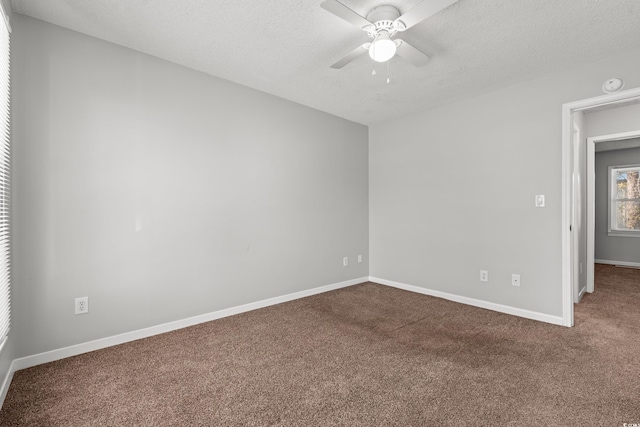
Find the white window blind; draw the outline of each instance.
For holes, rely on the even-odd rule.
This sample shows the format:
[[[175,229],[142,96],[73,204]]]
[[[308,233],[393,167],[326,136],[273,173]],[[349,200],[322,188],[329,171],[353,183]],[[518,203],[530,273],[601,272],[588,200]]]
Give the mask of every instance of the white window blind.
[[[2,4],[0,3],[0,13],[2,17],[0,24],[0,343],[4,343],[8,333],[10,324],[11,245],[10,227],[11,195],[11,135],[10,124],[11,120],[10,111],[10,26]]]
[[[640,165],[630,165],[628,166],[613,166],[609,168],[610,176],[610,202],[609,206],[610,214],[609,235],[640,236]]]

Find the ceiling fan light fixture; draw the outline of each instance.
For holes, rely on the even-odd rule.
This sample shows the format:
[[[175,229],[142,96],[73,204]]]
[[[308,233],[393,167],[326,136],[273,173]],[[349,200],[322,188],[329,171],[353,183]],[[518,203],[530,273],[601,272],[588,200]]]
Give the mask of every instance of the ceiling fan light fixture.
[[[395,42],[391,40],[388,32],[382,30],[376,37],[369,48],[369,54],[372,59],[377,62],[385,62],[391,59],[395,55],[397,47]]]

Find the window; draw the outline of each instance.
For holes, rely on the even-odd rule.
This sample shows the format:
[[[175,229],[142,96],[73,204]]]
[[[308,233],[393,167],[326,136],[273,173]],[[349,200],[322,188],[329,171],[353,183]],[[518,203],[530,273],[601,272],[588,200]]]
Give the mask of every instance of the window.
[[[631,166],[610,167],[610,210],[609,235],[630,236],[636,236],[640,237],[640,165],[629,165]]]
[[[11,253],[10,225],[11,171],[10,100],[10,26],[3,6],[0,1],[0,13],[2,17],[0,24],[0,346],[3,344],[8,334],[10,323],[10,291],[11,271],[10,267]]]

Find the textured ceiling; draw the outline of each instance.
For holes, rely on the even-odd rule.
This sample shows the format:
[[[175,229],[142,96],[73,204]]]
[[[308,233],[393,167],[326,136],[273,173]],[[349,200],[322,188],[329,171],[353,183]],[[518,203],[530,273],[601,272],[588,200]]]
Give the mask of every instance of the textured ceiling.
[[[373,63],[366,54],[339,71],[329,66],[367,39],[366,34],[320,7],[320,0],[11,0],[14,11],[162,58],[363,124],[379,123],[513,83],[598,60],[619,52],[640,49],[640,0],[462,0],[402,34],[402,38],[433,58],[425,67],[417,68],[397,57],[389,62],[391,82],[386,84],[387,64],[377,64],[377,76],[372,76]],[[391,4],[404,13],[420,0],[340,0],[361,15],[382,4]]]

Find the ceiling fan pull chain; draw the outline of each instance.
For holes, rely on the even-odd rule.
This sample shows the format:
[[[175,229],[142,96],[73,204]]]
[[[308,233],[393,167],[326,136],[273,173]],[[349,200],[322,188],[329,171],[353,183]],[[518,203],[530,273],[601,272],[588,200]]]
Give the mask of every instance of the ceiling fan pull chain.
[[[374,56],[376,53],[376,42],[375,44],[376,39],[374,36],[373,41],[373,43],[371,44],[371,48],[373,51]],[[370,74],[373,76],[377,75],[376,70],[376,63],[377,62],[373,61],[373,73]]]
[[[387,78],[386,82],[387,84],[390,83],[390,61],[391,60],[387,61]]]
[[[372,77],[373,75],[374,77],[377,73],[375,67],[376,64],[374,60],[373,65]],[[372,48],[375,53],[375,44],[373,44],[371,48]]]

